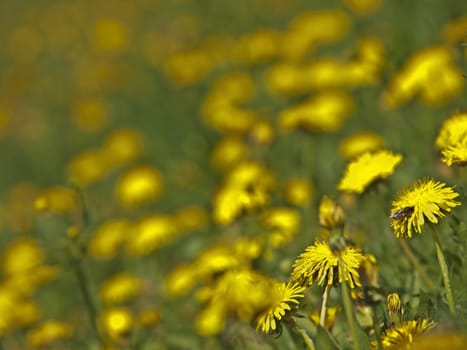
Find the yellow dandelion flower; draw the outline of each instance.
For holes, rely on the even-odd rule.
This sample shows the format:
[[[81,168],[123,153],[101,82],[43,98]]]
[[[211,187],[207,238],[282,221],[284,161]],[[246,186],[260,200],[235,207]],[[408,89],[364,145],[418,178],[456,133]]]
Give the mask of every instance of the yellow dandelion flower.
[[[292,279],[308,285],[316,282],[320,285],[324,283],[328,285],[339,283],[347,282],[352,289],[356,286],[360,286],[359,273],[358,269],[363,261],[364,257],[359,249],[351,247],[346,247],[341,251],[333,251],[327,242],[316,241],[313,245],[307,247],[304,253],[300,254],[293,266]],[[339,274],[339,259],[342,263],[343,275]]]
[[[14,241],[8,246],[6,247],[5,251],[2,255],[0,263],[1,271],[6,275],[29,275],[43,263],[45,256],[43,249],[39,246],[37,241],[31,238],[22,238]]]
[[[382,150],[375,153],[365,153],[347,165],[344,175],[340,181],[338,188],[341,191],[352,192],[360,194],[371,184],[377,180],[385,179],[393,173],[396,166],[401,162],[402,158],[401,154],[395,154],[389,151]]]
[[[441,161],[449,166],[454,165],[458,165],[463,166],[467,164],[467,136],[463,141],[455,145],[447,147],[441,151],[442,156]]]
[[[273,58],[277,55],[279,46],[278,45],[280,39],[280,35],[277,31],[270,29],[261,29],[247,34],[240,39],[234,48],[236,56],[242,61],[253,64],[257,64]]]
[[[103,151],[99,149],[90,149],[79,153],[70,161],[67,168],[68,177],[72,183],[82,186],[89,186],[101,180],[108,175],[111,169],[106,159]]]
[[[90,256],[96,259],[110,259],[114,257],[124,242],[131,228],[130,223],[124,219],[113,219],[103,223],[95,230],[90,239],[88,245],[88,249]]]
[[[460,143],[465,141],[467,137],[467,112],[455,112],[448,118],[442,124],[437,137],[435,141],[435,146],[440,150],[442,150],[452,146],[455,146]]]
[[[211,156],[211,163],[214,168],[222,170],[225,170],[230,168],[241,161],[245,159],[248,152],[247,146],[240,138],[236,137],[226,137],[219,142],[215,147]]]
[[[380,0],[344,0],[344,2],[351,10],[357,14],[361,15],[365,15],[374,11],[378,9],[381,5],[382,1]]]
[[[199,275],[195,268],[191,265],[180,265],[174,269],[166,276],[164,284],[164,289],[166,293],[169,297],[177,297],[182,296],[188,293],[194,286],[198,281]]]
[[[196,318],[195,325],[198,334],[202,336],[210,336],[220,333],[224,327],[227,317],[226,311],[223,304],[210,304],[199,313]]]
[[[129,128],[122,128],[113,131],[110,135],[107,136],[102,147],[106,160],[110,164],[114,167],[122,166],[129,163],[139,157],[143,150],[144,144],[142,135],[139,131]]]
[[[287,181],[284,185],[283,190],[283,195],[285,200],[290,204],[297,206],[302,206],[310,201],[311,197],[313,193],[313,189],[311,183],[305,179],[297,178],[292,178]]]
[[[144,256],[151,253],[158,248],[168,243],[177,237],[179,232],[175,220],[172,216],[160,214],[154,214],[145,217],[140,220],[134,225],[132,231],[126,236],[126,251],[129,255],[136,256]]]
[[[127,336],[132,329],[134,324],[134,319],[132,313],[126,308],[110,308],[112,309],[105,310],[100,320],[100,324],[104,331],[110,338],[114,340],[118,340]]]
[[[299,304],[299,299],[303,298],[305,287],[301,286],[297,283],[289,282],[287,283],[275,282],[269,292],[269,302],[267,308],[259,314],[256,320],[257,329],[265,333],[269,333],[271,331],[277,331],[278,322],[284,317],[286,313]]]
[[[153,167],[143,165],[134,168],[126,172],[117,182],[115,190],[118,201],[122,206],[130,208],[145,204],[159,197],[163,191],[163,179],[160,173]]]
[[[426,319],[417,319],[419,320],[414,320],[403,322],[393,327],[386,329],[381,335],[380,339],[382,348],[385,350],[408,349],[418,342],[420,338],[433,328],[434,328],[435,324],[434,322]],[[372,349],[378,349],[376,342],[372,342]]]
[[[268,238],[274,248],[288,243],[296,234],[300,228],[301,220],[300,213],[296,210],[284,207],[280,207],[278,208],[273,208],[269,209],[263,214],[262,221],[264,225],[273,230],[268,233]]]
[[[305,102],[289,108],[281,112],[279,116],[279,128],[283,130],[288,131],[302,128],[307,131],[314,132],[314,131],[329,132],[334,132],[340,129],[344,121],[352,111],[354,107],[354,103],[352,97],[346,93],[338,91],[329,91],[327,92],[322,92],[314,96],[309,100]]]
[[[126,47],[129,40],[128,30],[124,22],[112,18],[101,18],[96,21],[91,38],[95,48],[98,52],[114,54],[117,54],[123,51]]]
[[[49,347],[55,342],[65,339],[70,338],[73,332],[73,328],[69,325],[65,323],[53,320],[48,320],[50,321],[46,321],[37,327],[29,331],[27,335],[27,343],[31,346],[35,348],[42,347]]]
[[[453,44],[460,42],[466,39],[467,27],[467,16],[464,15],[449,22],[443,27],[441,33],[441,37],[446,41]]]
[[[140,279],[133,275],[128,273],[118,273],[105,281],[101,286],[99,292],[100,298],[104,303],[111,304],[122,303],[129,300],[137,295],[140,291],[142,285]]]
[[[339,154],[342,158],[346,160],[350,160],[355,158],[367,152],[373,152],[383,148],[384,144],[384,140],[378,135],[374,133],[366,131],[362,131],[354,134],[344,139],[339,145]]]
[[[392,202],[391,217],[392,220],[391,225],[395,233],[396,237],[411,237],[414,230],[418,233],[422,233],[422,228],[426,220],[434,224],[438,223],[439,218],[445,217],[445,213],[450,212],[452,208],[462,204],[454,200],[459,196],[451,187],[447,187],[446,184],[429,179],[420,180],[411,187],[407,189]]]
[[[327,307],[325,316],[324,327],[325,329],[330,330],[332,329],[335,323],[337,315],[340,311],[340,307]],[[309,317],[309,318],[316,327],[320,324],[320,309],[315,309],[310,312]]]

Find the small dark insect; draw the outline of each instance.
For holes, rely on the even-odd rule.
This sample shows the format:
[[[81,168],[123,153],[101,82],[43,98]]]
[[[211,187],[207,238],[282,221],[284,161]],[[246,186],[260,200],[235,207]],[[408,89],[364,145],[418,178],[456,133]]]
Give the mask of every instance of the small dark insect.
[[[408,217],[414,212],[414,207],[406,207],[404,208],[399,210],[392,214],[390,215],[391,219],[398,220],[399,220],[403,218]]]

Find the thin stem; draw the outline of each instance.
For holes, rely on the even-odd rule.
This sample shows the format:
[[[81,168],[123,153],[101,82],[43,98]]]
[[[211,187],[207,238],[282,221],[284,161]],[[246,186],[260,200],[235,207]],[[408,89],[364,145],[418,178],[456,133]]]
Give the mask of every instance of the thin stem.
[[[429,224],[434,242],[438,260],[442,274],[446,296],[449,308],[452,315],[456,315],[456,309],[450,281],[449,277],[449,273],[447,265],[440,243],[438,236],[433,225]]]
[[[315,348],[314,344],[312,340],[309,336],[305,330],[299,327],[296,327],[296,330],[300,336],[301,336],[307,347],[307,349],[311,350],[315,350]]]
[[[325,325],[326,311],[327,306],[327,302],[329,295],[331,286],[328,284],[327,283],[323,292],[322,301],[322,303],[320,313],[320,318],[319,323],[321,327],[325,328],[324,323]]]
[[[84,270],[82,256],[79,251],[79,247],[76,246],[76,241],[70,239],[69,252],[70,256],[73,267],[80,291],[82,295],[85,304],[89,319],[93,328],[96,337],[99,342],[102,346],[105,344],[104,340],[101,335],[98,325],[98,314],[96,304],[93,298],[92,294],[90,290],[90,284]]]
[[[342,257],[339,257],[339,261],[338,265],[339,271],[339,280],[342,280],[341,285],[343,302],[346,315],[348,321],[352,336],[353,340],[353,350],[360,350],[359,338],[358,338],[356,322],[354,315],[352,301],[351,302],[350,292],[349,288],[344,278]]]
[[[411,262],[425,284],[429,289],[436,289],[436,287],[434,283],[428,275],[418,259],[413,252],[410,247],[406,240],[403,238],[398,239],[398,240],[404,252]]]

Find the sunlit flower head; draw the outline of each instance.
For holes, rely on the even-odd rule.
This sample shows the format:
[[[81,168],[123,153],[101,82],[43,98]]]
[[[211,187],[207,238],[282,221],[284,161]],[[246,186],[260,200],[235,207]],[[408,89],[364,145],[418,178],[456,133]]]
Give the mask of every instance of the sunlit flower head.
[[[105,332],[111,339],[115,340],[119,340],[127,336],[128,336],[134,325],[134,318],[131,312],[126,308],[120,307],[116,307],[105,310],[102,315],[100,320],[100,325]]]
[[[346,247],[340,251],[333,251],[327,242],[316,241],[313,245],[308,246],[304,252],[298,256],[293,266],[292,280],[297,281],[306,285],[310,285],[315,282],[320,285],[324,284],[331,285],[339,283],[347,282],[352,289],[356,286],[360,286],[359,274],[358,270],[364,258],[360,250],[352,247]],[[339,273],[339,264],[342,263],[343,275]]]
[[[116,167],[128,164],[141,155],[144,145],[143,137],[139,131],[129,128],[121,128],[115,130],[107,136],[102,146],[102,149],[105,155],[106,160],[111,166]]]
[[[80,152],[69,162],[67,169],[68,177],[71,182],[80,186],[89,186],[103,179],[109,174],[111,167],[106,158],[104,152],[100,149],[91,149]]]
[[[382,333],[380,338],[382,349],[386,350],[409,349],[419,341],[421,337],[422,337],[435,326],[435,322],[425,319],[417,319],[419,320],[414,320],[403,322],[393,327],[387,329]],[[378,349],[376,342],[372,342],[372,349]]]
[[[442,156],[441,161],[449,166],[454,165],[458,165],[463,166],[467,164],[467,136],[463,141],[455,145],[447,147],[441,151]]]
[[[278,327],[278,322],[285,316],[286,312],[291,310],[299,304],[299,299],[303,298],[305,287],[301,286],[297,283],[289,282],[287,283],[275,282],[270,290],[270,293],[268,297],[268,304],[266,309],[260,313],[256,320],[257,329],[265,333],[268,333],[272,331],[276,331]]]
[[[447,187],[446,184],[429,179],[422,179],[404,191],[392,202],[391,217],[392,220],[391,225],[397,237],[411,237],[414,231],[417,233],[421,233],[426,220],[434,224],[438,223],[439,219],[445,216],[446,213],[451,211],[452,208],[460,205],[462,203],[453,200],[459,196],[451,187]]]
[[[129,170],[120,177],[116,185],[115,191],[118,202],[125,207],[131,208],[139,206],[155,200],[162,194],[164,187],[163,178],[159,171],[152,167],[143,165]]]
[[[435,146],[440,150],[442,150],[452,146],[455,146],[460,143],[467,139],[467,112],[454,112],[450,117],[443,121],[437,137],[435,142]]]
[[[342,158],[346,160],[350,160],[359,156],[367,152],[373,152],[383,148],[384,144],[382,137],[372,132],[363,131],[363,132],[356,133],[346,138],[340,143],[339,148],[339,153]]]
[[[177,297],[182,296],[188,293],[194,286],[198,282],[199,276],[198,272],[194,266],[190,265],[180,265],[175,268],[169,272],[165,278],[164,287],[166,294],[170,297]]]
[[[217,169],[224,170],[228,169],[246,158],[248,151],[247,145],[238,137],[226,137],[217,144],[213,150],[211,157],[211,163],[213,167]]]
[[[235,54],[239,60],[247,63],[256,64],[266,61],[278,55],[280,35],[277,31],[270,29],[260,29],[245,35],[239,39],[238,43],[234,46]]]
[[[352,192],[360,194],[365,191],[365,189],[375,181],[385,179],[393,173],[396,166],[401,162],[402,158],[401,154],[395,154],[389,151],[382,150],[374,153],[365,153],[347,165],[344,176],[341,179],[338,188],[341,191]]]

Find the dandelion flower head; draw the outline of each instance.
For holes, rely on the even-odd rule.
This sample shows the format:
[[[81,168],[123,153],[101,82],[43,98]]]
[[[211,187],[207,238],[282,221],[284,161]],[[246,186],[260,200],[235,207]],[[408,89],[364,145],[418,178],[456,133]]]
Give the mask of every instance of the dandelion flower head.
[[[360,194],[372,183],[377,180],[386,178],[392,174],[396,166],[401,162],[402,158],[401,154],[395,154],[385,150],[374,153],[365,153],[349,164],[346,169],[345,173],[338,186],[339,190],[348,192],[352,192]]]
[[[451,208],[455,207],[461,204],[460,202],[453,200],[460,195],[454,191],[451,187],[447,187],[446,184],[429,179],[423,179],[414,184],[412,187],[404,191],[392,204],[391,216],[392,220],[391,225],[397,237],[411,237],[414,230],[418,233],[422,233],[422,228],[426,220],[434,224],[438,223],[439,218],[444,217],[446,212],[450,212]]]

